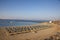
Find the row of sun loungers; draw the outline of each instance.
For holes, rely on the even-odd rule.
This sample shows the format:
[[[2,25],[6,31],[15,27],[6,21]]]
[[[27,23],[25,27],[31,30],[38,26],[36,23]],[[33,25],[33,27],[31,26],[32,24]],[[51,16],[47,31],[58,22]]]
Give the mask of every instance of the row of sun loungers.
[[[16,27],[7,27],[5,28],[8,32],[12,34],[13,33],[24,33],[31,32],[35,32],[39,30],[44,29],[51,27],[50,25],[38,25],[36,26],[28,26]]]

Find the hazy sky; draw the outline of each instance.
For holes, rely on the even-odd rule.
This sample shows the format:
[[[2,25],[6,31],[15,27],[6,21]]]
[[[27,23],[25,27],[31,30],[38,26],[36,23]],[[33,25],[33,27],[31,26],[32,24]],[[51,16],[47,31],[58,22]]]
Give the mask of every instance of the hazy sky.
[[[35,20],[46,19],[44,20],[53,19],[59,19],[60,17],[60,1],[58,0],[0,0],[0,19],[28,19]]]

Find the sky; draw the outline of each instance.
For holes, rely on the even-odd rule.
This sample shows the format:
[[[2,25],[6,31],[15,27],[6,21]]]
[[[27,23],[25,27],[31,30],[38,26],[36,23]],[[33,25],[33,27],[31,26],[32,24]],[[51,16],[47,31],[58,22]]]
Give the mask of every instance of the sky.
[[[51,20],[60,19],[60,0],[0,0],[0,19],[21,19],[34,20]]]

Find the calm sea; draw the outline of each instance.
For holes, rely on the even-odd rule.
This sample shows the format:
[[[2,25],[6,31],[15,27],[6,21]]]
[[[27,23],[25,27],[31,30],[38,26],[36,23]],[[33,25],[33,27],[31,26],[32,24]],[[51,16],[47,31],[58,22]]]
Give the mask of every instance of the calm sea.
[[[0,18],[0,26],[19,26],[30,25],[39,23],[41,21],[37,22],[39,21],[33,21],[29,20],[31,21],[27,20],[1,20]],[[42,22],[44,22],[43,20]]]

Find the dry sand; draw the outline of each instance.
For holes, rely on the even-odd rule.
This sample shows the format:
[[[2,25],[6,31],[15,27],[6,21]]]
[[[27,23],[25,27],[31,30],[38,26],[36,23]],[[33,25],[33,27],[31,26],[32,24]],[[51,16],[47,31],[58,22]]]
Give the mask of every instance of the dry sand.
[[[51,22],[52,27],[45,29],[40,30],[35,33],[36,32],[31,32],[22,34],[10,35],[4,28],[0,28],[0,40],[44,40],[44,39],[49,37],[50,36],[54,35],[58,32],[60,32],[60,25],[52,23]],[[48,25],[50,23],[41,23],[45,25],[47,24]]]

